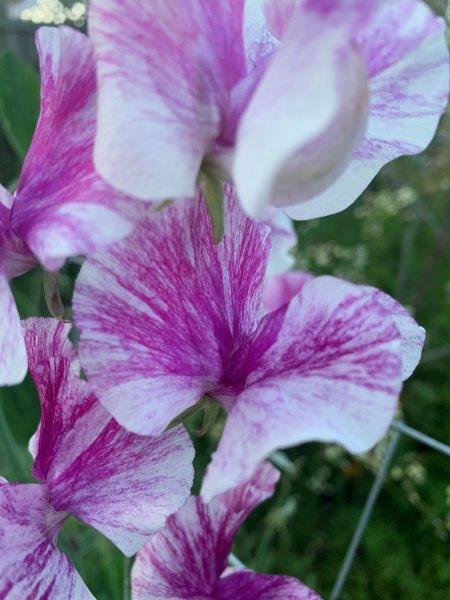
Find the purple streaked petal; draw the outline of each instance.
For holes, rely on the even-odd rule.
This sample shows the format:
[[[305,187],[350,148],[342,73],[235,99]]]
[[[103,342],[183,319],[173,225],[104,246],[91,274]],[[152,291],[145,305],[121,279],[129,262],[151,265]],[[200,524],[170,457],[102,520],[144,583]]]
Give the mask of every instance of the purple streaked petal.
[[[132,229],[131,199],[119,194],[103,181],[95,171],[92,157],[96,123],[96,81],[92,45],[88,37],[67,27],[52,28],[44,27],[38,30],[37,37],[42,79],[40,118],[21,175],[12,212],[12,222],[15,233],[26,241],[30,248],[48,270],[57,270],[68,256],[91,253],[98,248],[127,235]]]
[[[262,9],[264,13],[267,23],[267,25],[270,31],[277,39],[281,40],[291,21],[294,13],[294,10],[297,0],[261,0]]]
[[[272,208],[269,211],[269,216],[265,223],[270,226],[272,233],[272,249],[267,271],[267,276],[270,277],[289,271],[294,265],[295,260],[291,253],[297,242],[297,236],[292,221],[283,210]]]
[[[30,449],[35,458],[33,469],[34,476],[38,479],[51,482],[70,466],[83,450],[93,442],[110,420],[110,416],[98,402],[89,389],[87,383],[79,378],[79,364],[74,350],[68,339],[70,325],[54,319],[33,318],[23,322],[24,334],[29,363],[30,373],[34,381],[39,395],[41,407],[41,420],[37,431],[30,444]]]
[[[76,458],[71,465],[51,486],[53,504],[60,510],[64,510],[91,525],[106,536],[128,557],[136,553],[148,538],[163,527],[168,516],[183,506],[189,496],[194,474],[192,464],[194,453],[193,445],[186,430],[180,426],[155,439],[129,433],[112,419],[90,446]]]
[[[80,353],[82,364],[99,399],[121,424],[136,433],[159,434],[181,412],[194,404],[217,383],[229,354],[255,329],[260,316],[259,307],[268,255],[270,251],[270,237],[268,228],[245,217],[230,189],[226,188],[226,219],[224,240],[216,246],[213,242],[209,215],[201,198],[189,199],[172,204],[150,218],[143,220],[132,235],[109,250],[86,261],[78,279],[74,299],[74,313],[77,326],[81,330]]]
[[[246,480],[257,464],[274,450],[316,440],[339,443],[352,452],[368,451],[385,433],[395,413],[401,386],[401,340],[394,319],[378,300],[376,292],[329,277],[320,277],[308,282],[288,306],[266,316],[254,337],[242,354],[233,376],[245,386],[230,412],[219,447],[207,472],[203,490],[207,499]],[[270,327],[270,320],[276,320],[277,330],[274,334]]]
[[[6,276],[0,271],[0,386],[9,385],[15,385],[21,382],[25,377],[27,370],[27,358],[20,320],[15,301],[9,286]]]
[[[11,226],[11,209],[14,200],[12,195],[4,188],[0,184],[0,267],[3,271],[8,279],[19,276],[34,267],[37,261],[31,253],[24,242],[13,233]]]
[[[94,43],[98,65],[99,89],[99,127],[95,150],[96,164],[101,174],[116,187],[143,199],[161,199],[194,195],[197,176],[205,153],[219,133],[231,89],[245,73],[245,59],[243,47],[242,17],[244,0],[191,0],[187,3],[183,0],[140,2],[138,11],[134,0],[93,0],[90,11],[90,33]]]
[[[370,103],[368,127],[363,141],[351,163],[342,175],[329,189],[313,198],[287,210],[294,219],[309,219],[335,213],[349,206],[364,190],[383,166],[399,156],[419,153],[428,146],[434,135],[440,118],[447,104],[449,84],[449,62],[444,23],[433,14],[424,2],[416,0],[398,0],[394,2],[386,2],[376,16],[357,35],[356,42],[365,59],[370,79]]]
[[[263,305],[267,312],[274,311],[288,303],[302,290],[303,286],[313,278],[311,274],[298,271],[293,271],[276,275],[270,278],[266,284],[263,295]]]
[[[367,287],[367,289],[375,294],[378,301],[393,319],[401,337],[402,373],[402,379],[406,380],[413,372],[419,363],[425,339],[425,331],[402,305],[390,296],[375,288]],[[290,302],[293,297],[301,291],[304,285],[314,278],[311,274],[295,271],[271,277],[266,284],[263,295],[263,305],[267,312],[272,312]]]
[[[165,529],[157,534],[139,552],[132,573],[133,599],[138,600],[148,598],[184,599],[215,598],[214,593],[216,584],[226,567],[228,557],[235,534],[242,523],[254,507],[272,494],[279,475],[278,471],[269,464],[262,464],[249,481],[235,489],[214,499],[208,506],[200,497],[191,497],[183,508],[176,514],[169,517]]]
[[[36,457],[34,465],[34,476],[47,482],[53,507],[58,511],[74,515],[92,525],[107,536],[125,553],[130,555],[137,551],[147,537],[162,527],[168,515],[179,509],[189,495],[193,477],[193,447],[187,432],[181,427],[170,431],[159,438],[148,438],[129,433],[116,423],[90,391],[87,383],[79,378],[77,361],[67,339],[68,326],[53,319],[30,319],[24,323],[25,337],[30,363],[30,370],[40,396],[42,415],[38,431],[32,444]]]
[[[55,547],[55,538],[66,515],[56,513],[50,506],[45,486],[33,484],[0,485],[0,539],[2,550],[0,557],[0,597],[15,600],[31,599],[36,600],[60,600],[64,598],[72,600],[90,600],[94,598],[68,559]]]
[[[402,377],[403,380],[408,379],[413,373],[420,361],[426,335],[425,329],[417,324],[415,320],[407,310],[403,306],[390,296],[381,291],[370,288],[376,295],[376,300],[392,317],[396,327],[401,337]]]
[[[214,592],[214,599],[220,600],[320,600],[321,597],[314,591],[308,588],[295,578],[281,576],[267,575],[245,570],[236,572],[221,579]]]
[[[288,206],[309,198],[322,191],[340,175],[360,143],[366,126],[368,99],[368,83],[362,60],[352,46],[349,25],[321,15],[308,1],[297,4],[294,15],[280,47],[271,60],[268,68],[242,116],[237,134],[233,176],[242,205],[249,214],[256,217],[264,217],[267,205]]]

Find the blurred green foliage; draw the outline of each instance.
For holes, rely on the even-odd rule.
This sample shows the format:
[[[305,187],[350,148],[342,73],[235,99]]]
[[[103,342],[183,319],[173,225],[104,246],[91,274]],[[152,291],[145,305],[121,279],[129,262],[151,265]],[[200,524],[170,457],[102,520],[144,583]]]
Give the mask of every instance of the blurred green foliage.
[[[427,330],[427,342],[421,365],[405,387],[398,410],[410,425],[450,444],[450,272],[448,259],[450,247],[450,118],[445,118],[431,148],[422,156],[402,159],[384,169],[361,199],[347,211],[325,219],[296,224],[299,240],[295,255],[298,268],[319,274],[328,273],[381,288],[403,302]],[[370,455],[352,457],[338,447],[310,444],[288,451],[297,473],[284,475],[275,498],[258,509],[239,532],[234,551],[247,566],[264,571],[295,575],[327,596],[335,579],[386,444],[386,439]],[[446,600],[450,593],[450,462],[445,457],[408,439],[403,438],[352,570],[342,598],[349,600],[386,599],[419,599]],[[10,54],[0,58],[0,182],[13,188],[37,116],[36,91],[37,75]],[[98,600],[115,600],[125,597],[130,564],[109,542],[90,528],[71,519],[64,528],[58,544],[68,553]],[[31,459],[26,448],[40,416],[37,396],[29,377],[22,385],[0,391],[0,473],[13,481],[31,480]],[[42,273],[37,269],[11,283],[22,316],[48,315],[42,291]],[[196,491],[203,472],[220,434],[220,423],[204,438],[196,438]],[[68,307],[79,265],[72,261],[61,273],[61,294]],[[192,433],[198,426],[195,418],[188,424]]]
[[[23,160],[33,135],[39,109],[39,77],[34,69],[11,52],[7,51],[0,56],[0,117],[4,133],[11,147],[19,158]]]

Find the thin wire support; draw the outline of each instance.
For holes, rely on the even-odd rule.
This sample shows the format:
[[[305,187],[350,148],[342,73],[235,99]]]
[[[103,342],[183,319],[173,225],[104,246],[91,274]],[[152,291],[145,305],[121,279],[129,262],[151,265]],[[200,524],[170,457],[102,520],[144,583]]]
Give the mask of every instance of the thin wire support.
[[[330,596],[330,600],[337,600],[340,596],[345,584],[352,566],[354,559],[371,516],[377,499],[387,475],[400,439],[401,433],[396,429],[393,433],[385,454],[383,461],[376,476],[357,526]]]
[[[396,420],[392,423],[392,427],[396,430],[438,451],[450,457],[450,446],[443,443],[407,425],[402,421]]]

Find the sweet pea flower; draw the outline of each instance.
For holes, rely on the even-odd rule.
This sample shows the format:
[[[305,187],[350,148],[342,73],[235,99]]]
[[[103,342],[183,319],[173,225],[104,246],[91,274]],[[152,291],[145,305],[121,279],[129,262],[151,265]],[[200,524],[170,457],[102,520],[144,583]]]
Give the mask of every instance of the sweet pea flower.
[[[191,497],[183,508],[167,520],[166,527],[154,536],[138,553],[132,572],[132,600],[319,600],[319,596],[294,578],[282,576],[265,575],[245,569],[226,569],[228,556],[236,533],[250,512],[259,504],[272,495],[279,476],[278,471],[267,462],[258,467],[250,480],[227,492],[216,496],[206,503],[202,497]]]
[[[0,386],[20,383],[27,372],[26,354],[17,310],[7,282],[40,263],[47,271],[56,271],[62,266],[66,258],[80,254],[87,254],[128,234],[132,229],[134,222],[134,202],[104,182],[94,169],[92,156],[96,126],[96,79],[91,42],[88,37],[68,27],[53,28],[43,27],[38,30],[36,38],[41,70],[41,110],[36,130],[24,163],[14,197],[0,185],[0,308]]]
[[[425,333],[399,304],[382,292],[329,277],[310,278],[288,303],[265,315],[262,297],[271,242],[269,227],[244,215],[231,188],[226,187],[225,236],[219,244],[213,242],[211,222],[202,196],[173,203],[158,214],[144,217],[131,235],[109,250],[86,259],[77,281],[73,306],[76,325],[80,331],[80,361],[98,398],[120,423],[135,433],[159,435],[179,415],[194,406],[206,395],[218,401],[229,413],[220,444],[207,473],[203,491],[206,499],[248,480],[259,462],[276,449],[314,440],[337,442],[353,452],[363,452],[373,446],[385,433],[395,413],[403,379],[411,374],[420,358]]]
[[[108,185],[95,171],[92,157],[96,127],[96,111],[97,93],[95,68],[91,41],[87,36],[68,27],[43,27],[38,30],[36,38],[40,62],[41,80],[41,109],[38,124],[19,179],[12,209],[12,226],[15,234],[24,240],[43,266],[50,271],[57,271],[68,257],[87,254],[128,234],[133,228],[133,201]]]
[[[34,458],[33,475],[40,483],[14,484],[3,481],[0,486],[0,597],[21,600],[26,597],[35,600],[79,600],[93,597],[68,559],[56,546],[56,539],[66,519],[71,515],[91,525],[107,537],[127,556],[137,552],[149,536],[162,528],[167,517],[181,507],[189,496],[193,475],[193,446],[186,431],[181,426],[157,438],[147,438],[127,432],[112,419],[79,376],[79,363],[74,350],[68,339],[69,325],[50,319],[30,319],[23,324],[30,370],[40,397],[42,415],[38,430],[29,443]]]
[[[95,146],[95,162],[100,173],[118,189],[143,199],[193,197],[200,168],[209,169],[236,186],[242,206],[251,217],[265,217],[268,204],[289,208],[289,214],[299,220],[317,217],[341,211],[358,197],[383,165],[399,156],[419,153],[430,143],[448,99],[448,55],[444,23],[420,0],[169,0],[91,0],[90,33],[95,49],[99,87],[98,131]]]

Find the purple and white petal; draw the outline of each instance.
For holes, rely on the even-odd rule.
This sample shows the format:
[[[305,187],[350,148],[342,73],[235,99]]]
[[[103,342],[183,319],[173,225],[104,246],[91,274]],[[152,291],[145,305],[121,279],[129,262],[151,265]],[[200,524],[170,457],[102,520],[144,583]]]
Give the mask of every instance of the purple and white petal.
[[[27,597],[36,600],[60,600],[64,598],[71,600],[93,600],[94,598],[66,556],[56,548],[55,539],[67,515],[57,513],[51,508],[45,486],[34,484],[2,484],[0,488],[0,540],[2,551],[0,555],[0,597],[10,600],[22,600]]]
[[[158,435],[179,414],[197,402],[214,387],[230,354],[256,327],[260,316],[260,301],[270,247],[270,232],[268,228],[245,217],[230,189],[226,188],[226,219],[224,240],[217,245],[213,242],[210,218],[202,198],[179,201],[141,222],[132,235],[106,252],[98,254],[85,262],[77,281],[73,305],[76,324],[81,332],[80,357],[83,367],[98,398],[120,423],[135,433]]]
[[[0,184],[0,268],[8,279],[16,277],[28,271],[36,265],[37,261],[24,242],[13,233],[11,226],[11,209],[14,200],[12,195],[4,188]]]
[[[138,600],[150,598],[183,599],[213,598],[216,584],[226,567],[228,557],[235,534],[242,523],[255,506],[271,496],[279,476],[278,471],[269,464],[262,464],[256,471],[250,480],[238,488],[216,498],[208,505],[204,503],[201,497],[191,497],[186,504],[179,512],[168,519],[164,530],[155,535],[142,549],[138,554],[132,572],[133,599]]]
[[[0,267],[0,386],[19,384],[25,377],[27,370],[27,358],[20,320],[15,301],[6,276],[2,273]]]
[[[419,153],[428,146],[434,135],[440,118],[447,104],[449,84],[449,61],[444,22],[434,15],[424,2],[417,0],[396,0],[396,2],[385,2],[375,17],[359,31],[355,41],[365,60],[370,80],[370,104],[368,125],[364,140],[354,156],[352,161],[340,178],[324,192],[288,210],[289,215],[296,219],[309,219],[339,212],[355,201],[385,164],[400,156]]]
[[[38,30],[37,39],[42,78],[40,118],[20,178],[12,211],[12,222],[15,233],[27,242],[29,247],[48,270],[57,270],[68,256],[93,253],[97,248],[127,235],[133,227],[132,200],[117,192],[102,180],[94,168],[92,155],[96,128],[96,104],[97,100],[96,79],[92,45],[88,37],[68,27],[51,28],[43,27]]]
[[[268,280],[265,287],[263,295],[263,304],[266,311],[270,312],[274,311],[288,303],[302,290],[303,286],[313,278],[312,274],[298,271],[292,271],[287,273],[275,275]]]
[[[183,0],[140,2],[138,8],[134,0],[93,0],[90,11],[90,34],[94,43],[98,67],[99,91],[99,127],[95,151],[96,164],[101,174],[116,187],[143,199],[162,199],[195,195],[197,176],[204,156],[219,133],[231,90],[245,73],[242,21],[245,0],[191,0],[187,3]]]
[[[221,441],[206,475],[203,491],[207,499],[246,480],[258,463],[276,449],[315,440],[339,443],[352,452],[364,452],[373,446],[386,432],[394,416],[401,387],[401,338],[394,319],[378,300],[376,292],[329,277],[319,277],[305,284],[300,293],[288,305],[266,316],[253,339],[242,352],[234,373],[235,381],[241,380],[244,389],[231,408]],[[275,330],[269,325],[273,320]]]
[[[269,211],[269,218],[264,222],[271,227],[272,235],[272,249],[267,270],[267,276],[270,278],[290,270],[294,265],[295,261],[291,252],[295,247],[297,243],[297,236],[292,221],[283,210],[272,208]]]
[[[51,495],[53,504],[59,511],[66,511],[89,524],[105,535],[127,556],[135,554],[149,537],[163,527],[168,516],[184,505],[189,495],[194,475],[193,467],[194,449],[188,434],[182,425],[156,438],[151,438],[129,433],[112,419],[92,443],[79,455],[65,472],[51,482]]]
[[[267,205],[288,206],[308,199],[326,189],[345,168],[360,143],[366,126],[368,99],[368,82],[363,62],[352,46],[350,31],[351,19],[338,20],[328,14],[324,14],[311,1],[298,4],[280,47],[271,59],[267,69],[243,114],[237,131],[236,150],[232,173],[241,202],[247,213],[255,217],[265,217]],[[352,2],[354,13],[360,13],[357,3]],[[324,4],[323,10],[329,13]]]
[[[402,305],[386,293],[371,287],[366,288],[376,295],[376,299],[380,303],[393,319],[401,337],[402,373],[402,379],[406,380],[412,374],[419,363],[425,340],[425,331]],[[294,296],[301,292],[303,286],[314,278],[311,274],[297,271],[286,273],[271,277],[266,284],[263,295],[263,304],[266,311],[271,312],[289,303]]]
[[[129,433],[115,422],[91,392],[87,383],[79,378],[78,365],[68,339],[69,326],[53,319],[30,319],[24,323],[25,337],[30,363],[30,371],[40,395],[42,416],[38,431],[32,442],[32,452],[35,456],[34,476],[47,482],[52,505],[58,511],[71,514],[89,523],[107,536],[125,553],[130,555],[136,552],[148,536],[161,529],[168,515],[179,509],[189,495],[193,477],[193,447],[187,432],[181,427],[170,431],[159,438],[148,438]]]
[[[402,376],[403,381],[408,379],[419,364],[425,340],[426,334],[425,329],[417,324],[415,320],[407,310],[403,306],[390,296],[381,291],[371,288],[376,294],[376,299],[392,317],[401,337]]]
[[[268,28],[274,37],[281,40],[289,25],[293,17],[295,6],[298,0],[261,0],[260,2],[266,19]]]
[[[318,600],[322,597],[296,579],[291,577],[268,575],[258,573],[246,570],[242,570],[227,576],[220,580],[214,592],[214,599],[219,600]]]
[[[74,350],[68,338],[70,328],[69,324],[49,318],[32,318],[23,322],[24,335],[28,356],[30,371],[39,395],[41,407],[41,420],[36,433],[31,440],[30,449],[35,459],[33,471],[35,477],[50,484],[54,480],[71,465],[76,458],[94,441],[112,418],[103,408],[89,389],[88,384],[79,378],[79,364]]]

